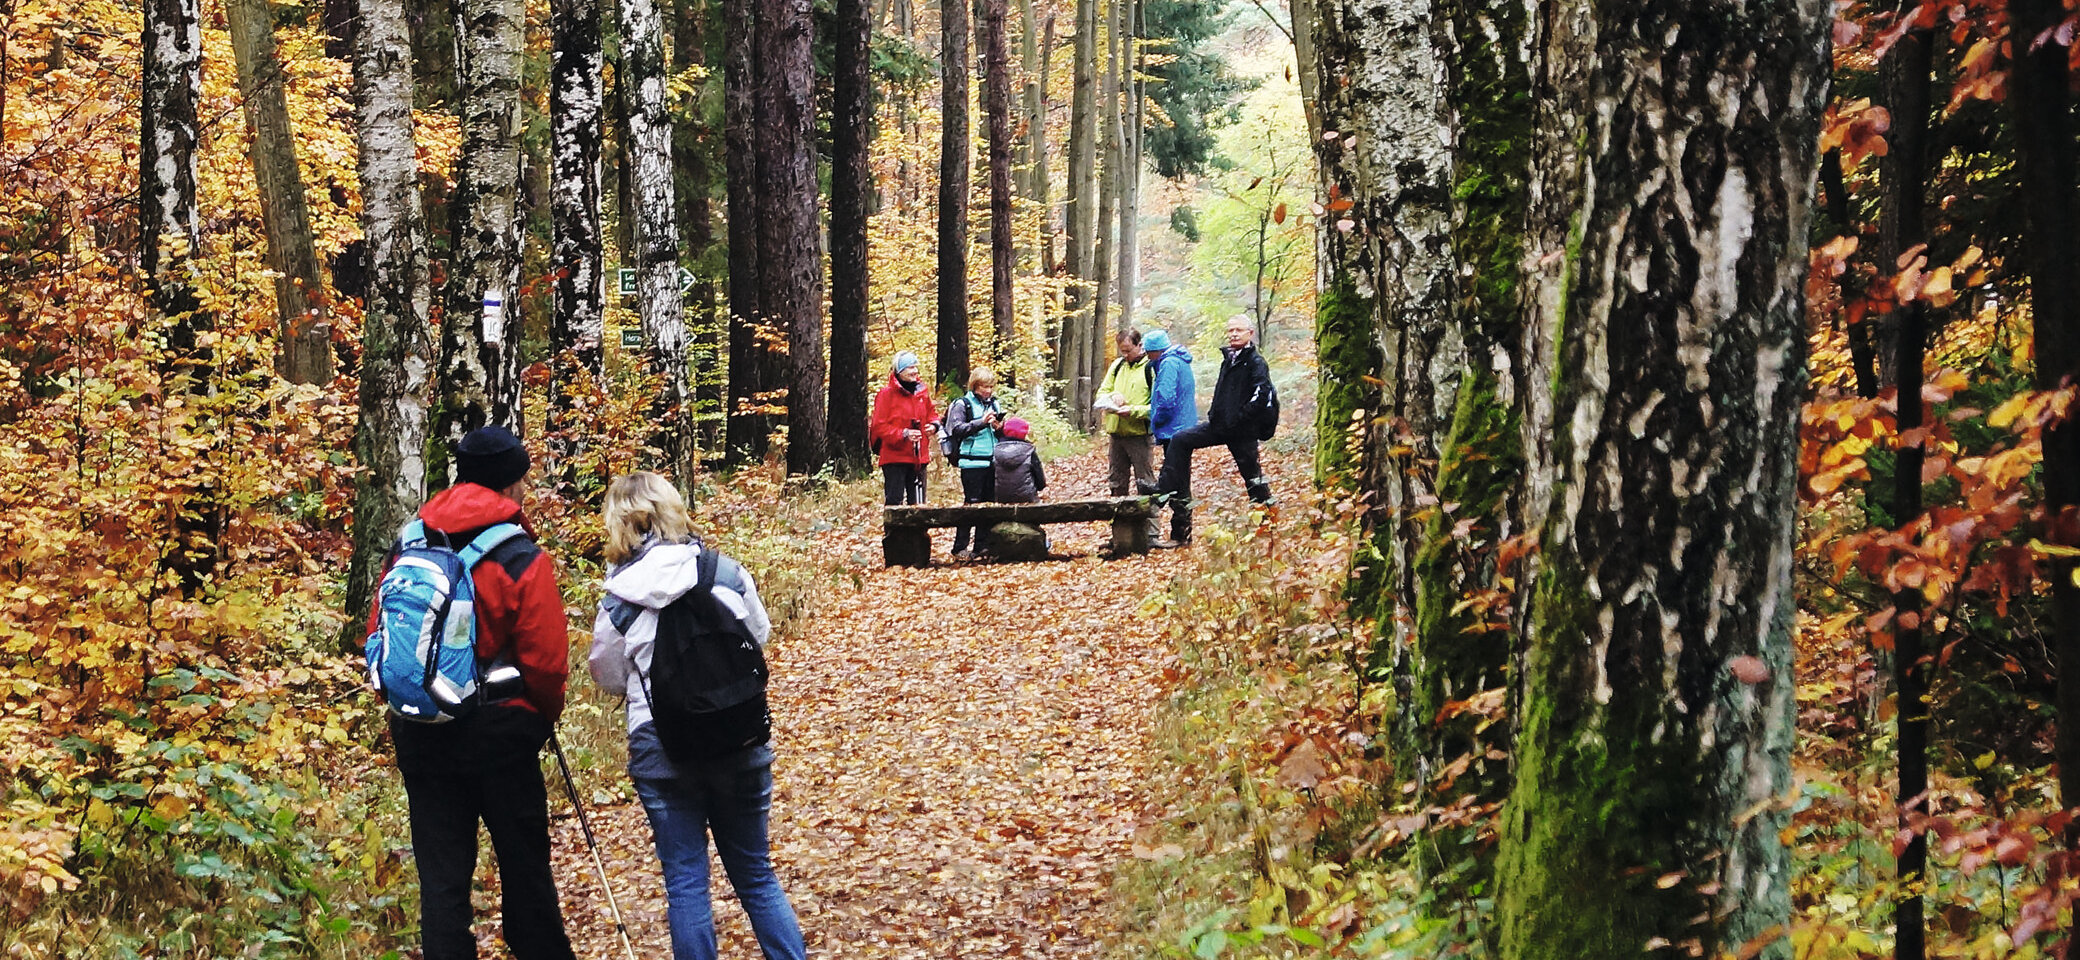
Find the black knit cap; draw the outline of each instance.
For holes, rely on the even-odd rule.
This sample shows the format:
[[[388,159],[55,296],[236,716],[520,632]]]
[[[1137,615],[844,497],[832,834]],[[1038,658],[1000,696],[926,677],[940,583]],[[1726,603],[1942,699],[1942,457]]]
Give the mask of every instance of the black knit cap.
[[[496,490],[502,490],[525,477],[531,461],[519,438],[506,428],[494,425],[476,429],[465,436],[456,447],[457,482],[478,484]]]

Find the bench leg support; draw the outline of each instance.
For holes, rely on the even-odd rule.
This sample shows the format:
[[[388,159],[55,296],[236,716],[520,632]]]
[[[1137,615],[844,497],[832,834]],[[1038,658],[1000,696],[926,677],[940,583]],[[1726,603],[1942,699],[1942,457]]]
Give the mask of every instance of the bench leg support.
[[[922,568],[930,566],[931,543],[928,529],[920,528],[899,528],[885,530],[883,540],[884,561],[886,566],[900,566]]]
[[[1145,553],[1150,549],[1147,520],[1139,517],[1117,517],[1112,522],[1111,552],[1116,556]]]

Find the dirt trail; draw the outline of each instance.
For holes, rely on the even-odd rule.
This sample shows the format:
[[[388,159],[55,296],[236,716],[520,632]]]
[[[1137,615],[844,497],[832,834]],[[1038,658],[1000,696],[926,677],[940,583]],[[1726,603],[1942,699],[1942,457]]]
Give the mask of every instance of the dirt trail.
[[[813,956],[839,958],[1095,957],[1114,938],[1106,891],[1112,864],[1124,857],[1145,805],[1147,737],[1172,659],[1158,616],[1143,613],[1144,600],[1189,566],[1186,550],[1108,562],[1094,556],[1106,533],[1102,523],[1053,527],[1055,552],[1085,555],[1065,562],[952,565],[945,557],[951,531],[936,534],[937,566],[927,571],[873,569],[856,592],[846,583],[802,636],[772,648],[778,760],[772,830],[776,866],[799,913]],[[644,959],[670,955],[662,892],[639,805],[594,809],[628,924]],[[557,824],[558,873],[580,957],[621,957],[575,821]],[[716,869],[715,897],[723,958],[758,957],[748,924]],[[1048,468],[1062,496],[1097,495],[1103,488],[1102,455],[1063,459]]]

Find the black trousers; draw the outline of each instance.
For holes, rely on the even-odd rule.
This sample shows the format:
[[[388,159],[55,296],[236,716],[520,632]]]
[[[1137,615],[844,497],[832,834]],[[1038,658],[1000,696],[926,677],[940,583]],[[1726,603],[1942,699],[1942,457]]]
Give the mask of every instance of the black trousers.
[[[460,720],[434,726],[392,717],[391,727],[408,796],[412,844],[421,887],[421,931],[425,960],[476,960],[470,893],[477,860],[478,821],[488,828],[499,868],[504,941],[517,960],[573,960],[574,955],[563,924],[551,866],[546,792],[538,757],[550,726],[540,715],[516,706],[487,706]]]
[[[1262,483],[1262,472],[1259,453],[1259,440],[1245,429],[1225,430],[1217,429],[1209,422],[1202,422],[1175,435],[1166,443],[1164,462],[1156,484],[1158,490],[1175,495],[1173,505],[1189,510],[1188,502],[1192,496],[1192,455],[1196,450],[1217,446],[1227,447],[1245,484],[1252,485]]]
[[[962,467],[961,472],[964,498],[963,503],[980,503],[995,500],[994,488],[995,472],[993,466],[979,467]],[[983,549],[987,531],[971,526],[956,527],[955,543],[953,549],[957,553],[969,546],[972,534],[974,546],[979,550]]]
[[[922,504],[924,497],[924,464],[891,463],[881,466],[884,480],[884,505]]]

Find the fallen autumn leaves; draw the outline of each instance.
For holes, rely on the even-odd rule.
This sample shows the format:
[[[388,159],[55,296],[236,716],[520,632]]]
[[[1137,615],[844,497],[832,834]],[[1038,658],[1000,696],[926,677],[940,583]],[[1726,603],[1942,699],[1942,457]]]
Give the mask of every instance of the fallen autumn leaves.
[[[774,860],[816,955],[851,958],[1017,956],[1096,957],[1116,938],[1106,899],[1112,864],[1125,857],[1145,811],[1146,742],[1173,658],[1160,616],[1142,613],[1143,599],[1189,567],[1186,551],[1104,562],[1092,556],[1105,536],[1101,524],[1052,527],[1056,552],[1085,555],[1062,563],[943,565],[925,571],[871,569],[857,589],[837,582],[803,635],[772,648],[778,761],[772,825]],[[662,887],[640,806],[591,807],[622,911],[642,958],[669,955]],[[556,824],[557,876],[580,957],[620,957],[621,950],[575,819]],[[757,957],[757,946],[718,869],[715,898],[723,957]],[[1050,476],[1073,497],[1101,493],[1103,457],[1083,456],[1050,464]]]

